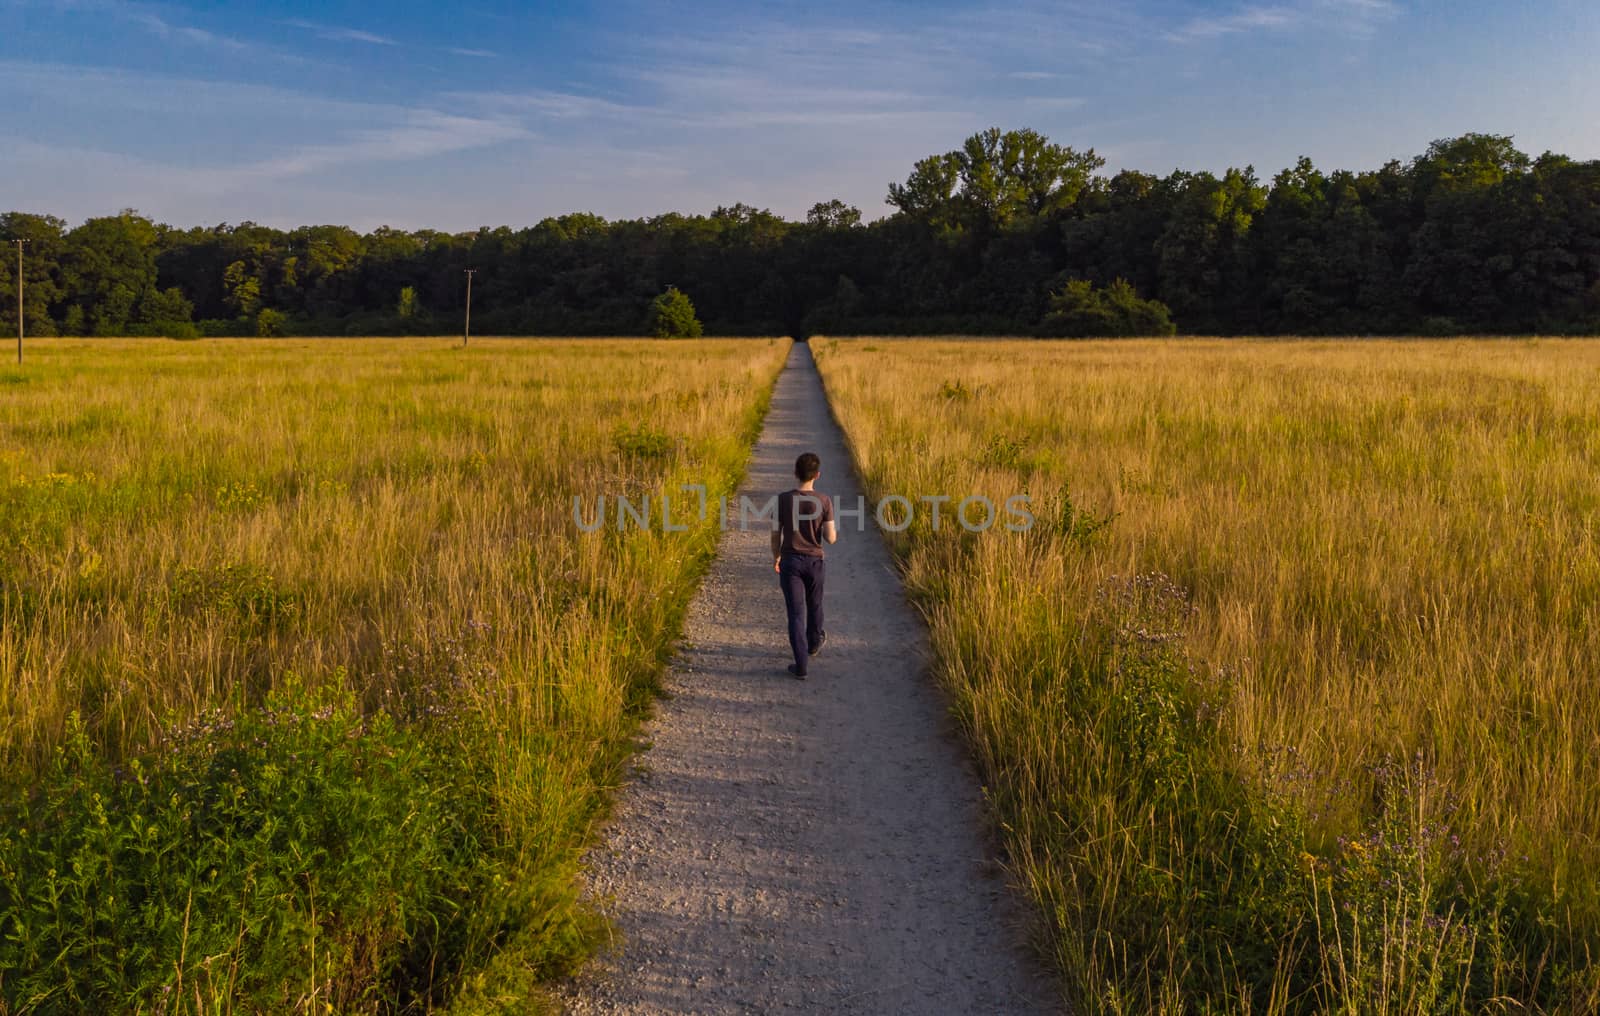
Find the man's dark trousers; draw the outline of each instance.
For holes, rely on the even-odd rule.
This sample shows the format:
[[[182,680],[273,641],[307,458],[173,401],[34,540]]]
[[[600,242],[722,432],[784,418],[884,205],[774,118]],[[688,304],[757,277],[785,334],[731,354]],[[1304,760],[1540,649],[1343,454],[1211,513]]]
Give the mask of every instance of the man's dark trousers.
[[[787,613],[789,638],[797,671],[806,673],[810,648],[818,644],[823,632],[823,602],[825,562],[821,557],[786,553],[780,558],[779,579],[784,596]]]

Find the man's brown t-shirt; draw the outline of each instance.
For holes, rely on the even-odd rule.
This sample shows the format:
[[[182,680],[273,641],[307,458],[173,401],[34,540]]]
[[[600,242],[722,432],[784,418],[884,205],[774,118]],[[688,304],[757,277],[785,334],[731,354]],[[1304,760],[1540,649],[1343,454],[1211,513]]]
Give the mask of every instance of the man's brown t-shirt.
[[[826,557],[823,549],[825,525],[835,519],[831,498],[820,492],[795,489],[778,494],[778,527],[782,535],[781,553],[815,557]]]

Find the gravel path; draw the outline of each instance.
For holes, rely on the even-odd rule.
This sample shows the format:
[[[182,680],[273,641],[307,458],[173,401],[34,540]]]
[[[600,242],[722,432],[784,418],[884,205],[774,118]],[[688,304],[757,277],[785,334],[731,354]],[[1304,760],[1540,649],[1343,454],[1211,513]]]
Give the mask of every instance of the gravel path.
[[[589,892],[614,919],[623,940],[558,991],[571,1013],[1036,1013],[1056,1010],[1056,993],[1021,946],[1023,910],[992,861],[976,779],[924,668],[925,630],[909,606],[870,516],[864,533],[848,518],[828,556],[826,646],[803,683],[788,676],[783,607],[764,531],[730,529],[687,618],[686,646],[666,680],[670,694],[643,733],[651,745],[620,801],[604,843],[589,856]],[[744,488],[757,503],[792,484],[792,464],[801,451],[816,450],[825,463],[818,486],[847,507],[861,494],[806,345],[796,344],[781,379]]]

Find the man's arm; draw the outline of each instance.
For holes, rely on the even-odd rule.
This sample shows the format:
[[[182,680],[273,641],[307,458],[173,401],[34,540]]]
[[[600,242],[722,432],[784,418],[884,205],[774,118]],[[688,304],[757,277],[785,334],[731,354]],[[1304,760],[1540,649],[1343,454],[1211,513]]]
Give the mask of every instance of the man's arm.
[[[824,524],[824,538],[829,545],[833,544],[837,542],[837,530],[835,521],[831,519]]]
[[[771,533],[770,545],[774,561],[774,570],[778,571],[780,567],[781,552],[782,548],[782,533],[778,528],[774,528]]]

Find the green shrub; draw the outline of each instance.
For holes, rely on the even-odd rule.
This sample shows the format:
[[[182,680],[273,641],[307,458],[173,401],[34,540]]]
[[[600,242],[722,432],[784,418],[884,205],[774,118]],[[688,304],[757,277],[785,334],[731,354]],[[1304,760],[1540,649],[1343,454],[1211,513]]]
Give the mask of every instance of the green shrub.
[[[127,330],[128,335],[134,337],[160,337],[176,339],[192,339],[200,337],[200,332],[195,323],[187,320],[161,320],[131,325]]]
[[[183,566],[173,575],[170,586],[170,604],[175,613],[226,615],[249,627],[269,627],[285,623],[299,615],[301,603],[295,594],[279,587],[272,576],[256,565],[233,563],[218,568],[204,569]]]
[[[256,337],[275,337],[285,335],[285,327],[286,317],[282,312],[269,308],[263,308],[256,316]]]
[[[437,1000],[475,920],[457,901],[509,895],[494,854],[492,783],[466,712],[429,705],[403,725],[387,712],[362,713],[347,693],[310,689],[292,680],[260,707],[230,718],[215,712],[170,733],[163,751],[115,769],[99,755],[77,717],[51,765],[35,785],[6,789],[0,815],[0,1010],[16,1013],[149,1012],[220,1006],[243,1011],[369,1011]]]
[[[248,319],[204,319],[195,324],[200,337],[246,337],[254,334],[254,323]]]
[[[134,336],[149,336],[185,339],[197,337],[199,333],[193,322],[193,305],[178,287],[170,287],[164,290],[150,290],[141,300],[136,322],[128,328],[128,334]]]
[[[674,287],[670,287],[655,298],[650,308],[649,323],[651,334],[658,338],[675,338],[698,337],[702,335],[702,325],[688,296]]]
[[[81,305],[74,303],[68,307],[64,315],[61,328],[61,334],[67,336],[80,336],[86,334],[87,328],[86,313]]]
[[[1049,310],[1038,330],[1039,334],[1052,337],[1104,337],[1165,336],[1175,334],[1176,330],[1167,307],[1159,301],[1142,299],[1127,280],[1117,279],[1104,288],[1096,288],[1088,279],[1072,279],[1060,290],[1049,295]]]
[[[613,434],[613,444],[618,452],[627,457],[660,464],[670,459],[675,452],[677,443],[666,432],[642,423],[636,427],[618,426]]]
[[[1425,317],[1417,328],[1417,333],[1423,336],[1432,337],[1450,337],[1464,334],[1464,330],[1454,318],[1442,315],[1436,315]]]

